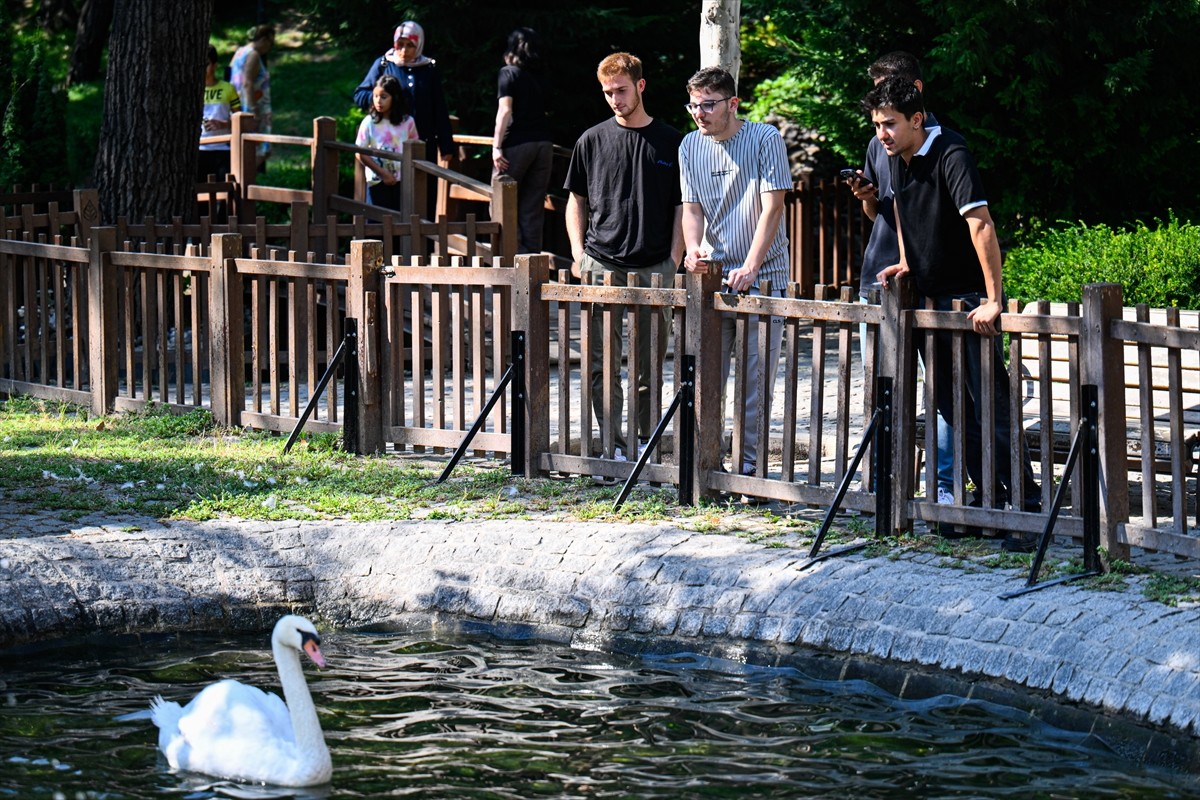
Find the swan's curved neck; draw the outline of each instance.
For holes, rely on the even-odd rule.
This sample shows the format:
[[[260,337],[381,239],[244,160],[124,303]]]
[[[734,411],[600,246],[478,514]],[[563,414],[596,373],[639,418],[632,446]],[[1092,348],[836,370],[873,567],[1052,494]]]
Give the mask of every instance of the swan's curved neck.
[[[331,761],[314,704],[301,667],[299,651],[273,642],[272,648],[301,761],[316,772],[323,769],[327,774]]]

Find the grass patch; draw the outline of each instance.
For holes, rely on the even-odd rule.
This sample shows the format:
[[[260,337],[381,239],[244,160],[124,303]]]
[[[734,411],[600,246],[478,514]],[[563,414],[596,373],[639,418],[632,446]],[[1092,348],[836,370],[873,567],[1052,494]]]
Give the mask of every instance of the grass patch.
[[[755,517],[753,528],[792,534],[801,523],[737,506],[678,507],[674,489],[637,487],[618,511],[612,508],[619,486],[598,487],[589,479],[518,479],[501,466],[461,464],[445,483],[436,483],[441,467],[394,456],[355,457],[338,449],[338,437],[327,433],[303,436],[287,456],[283,453],[285,437],[268,432],[218,428],[207,409],[178,414],[156,405],[143,413],[92,417],[86,408],[17,396],[0,403],[0,497],[71,520],[93,513],[199,520],[227,517],[267,520],[345,519],[355,521],[419,519],[448,521],[534,517],[632,523],[682,519],[695,530],[729,530],[747,517]]]
[[[1160,573],[1155,573],[1150,575],[1143,590],[1143,595],[1148,599],[1163,603],[1172,607],[1176,607],[1181,603],[1195,603],[1200,602],[1200,579],[1193,576],[1183,576]]]

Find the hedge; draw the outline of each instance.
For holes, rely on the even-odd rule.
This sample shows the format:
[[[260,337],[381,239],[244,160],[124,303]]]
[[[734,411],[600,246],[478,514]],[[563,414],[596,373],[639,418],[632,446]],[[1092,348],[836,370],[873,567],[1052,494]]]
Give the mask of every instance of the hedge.
[[[1113,229],[1105,225],[1071,224],[1064,228],[1042,230],[1025,237],[1024,243],[1008,252],[1004,268],[1004,289],[1007,296],[1023,300],[1080,301],[1085,283],[1118,282],[1123,286],[1125,305],[1145,303],[1153,307],[1176,307],[1200,310],[1200,226],[1180,221],[1172,214],[1166,224],[1157,219],[1154,227],[1139,222],[1129,230]]]

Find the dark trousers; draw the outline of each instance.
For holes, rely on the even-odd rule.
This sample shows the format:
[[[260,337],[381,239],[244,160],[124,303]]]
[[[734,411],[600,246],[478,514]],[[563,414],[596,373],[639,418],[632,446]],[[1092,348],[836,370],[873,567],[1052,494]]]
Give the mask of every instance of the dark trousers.
[[[518,182],[518,253],[534,253],[542,251],[546,196],[552,173],[553,145],[551,141],[541,142],[530,142],[506,147],[504,152],[509,162],[508,170],[503,173],[493,169],[493,181],[500,174],[506,174]]]
[[[982,391],[991,391],[995,401],[993,451],[995,456],[996,500],[1000,506],[1010,501],[1013,482],[1011,463],[1011,427],[1009,375],[1004,363],[1002,336],[984,337],[972,332],[963,334],[964,371],[966,383],[964,401],[966,466],[968,475],[976,486],[977,495],[981,498],[983,483],[982,454]],[[953,425],[953,332],[939,330],[935,335],[935,374],[929,373],[927,360],[926,379],[934,382],[937,411],[947,425]],[[1023,436],[1018,439],[1021,448],[1024,510],[1040,510],[1042,491],[1036,480]],[[964,300],[964,314],[977,307],[987,297],[979,293],[931,297],[936,311],[952,311],[954,300]],[[983,346],[992,347],[994,368],[991,375],[983,375],[981,352]],[[918,348],[924,360],[924,336],[918,336]]]

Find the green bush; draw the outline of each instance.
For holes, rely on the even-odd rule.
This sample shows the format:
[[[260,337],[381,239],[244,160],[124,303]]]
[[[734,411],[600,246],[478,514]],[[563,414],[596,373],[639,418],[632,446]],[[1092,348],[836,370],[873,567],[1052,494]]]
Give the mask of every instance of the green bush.
[[[1084,284],[1106,282],[1121,283],[1126,306],[1144,302],[1153,307],[1176,307],[1200,310],[1200,226],[1180,222],[1172,213],[1167,222],[1157,220],[1153,227],[1138,222],[1131,230],[1113,229],[1105,225],[1089,226],[1079,223],[1063,228],[1036,230],[1025,237],[1024,244],[1008,252],[1004,269],[1004,287],[1006,295],[1023,300],[1080,301]]]

